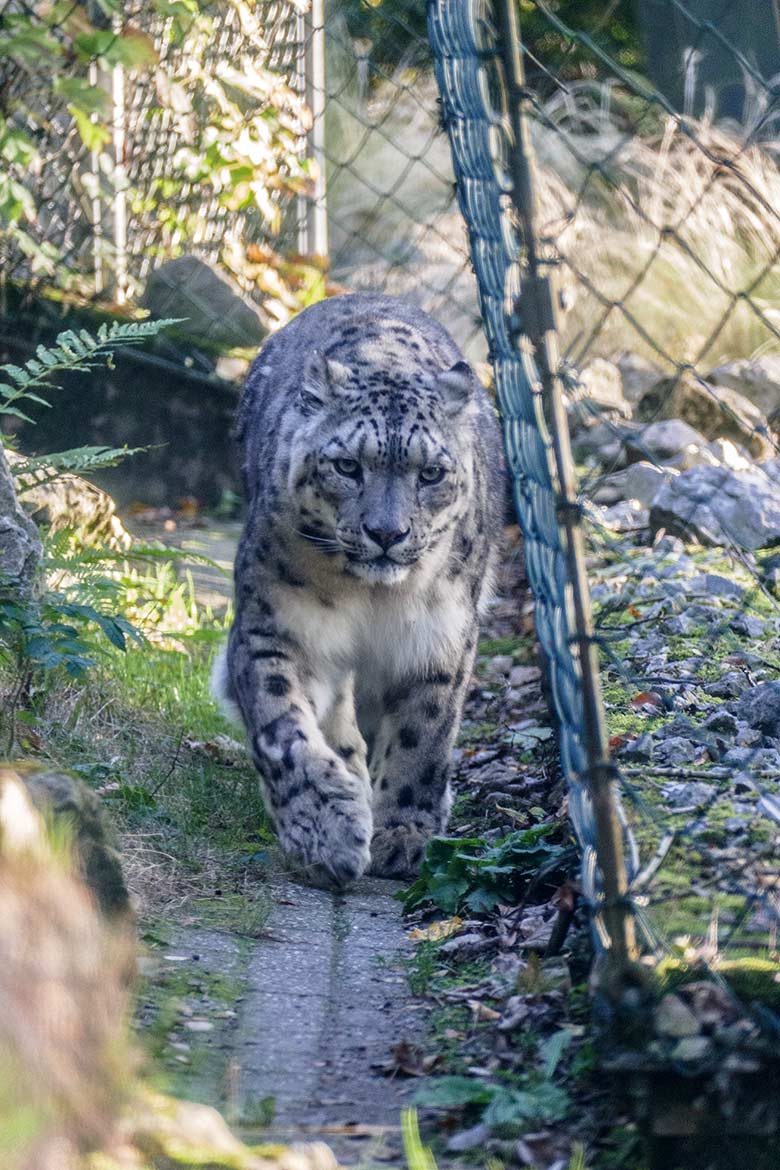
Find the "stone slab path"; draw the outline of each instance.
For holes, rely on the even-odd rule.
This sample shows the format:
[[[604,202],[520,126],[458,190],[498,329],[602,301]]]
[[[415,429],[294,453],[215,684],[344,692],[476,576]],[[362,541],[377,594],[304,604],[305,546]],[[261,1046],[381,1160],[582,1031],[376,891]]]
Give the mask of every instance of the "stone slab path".
[[[214,928],[182,927],[174,931],[174,950],[207,980],[222,976],[241,989],[232,1020],[214,1020],[210,1033],[189,1036],[193,1044],[210,1050],[200,1084],[192,1083],[204,1101],[224,1106],[248,1140],[324,1140],[332,1147],[345,1166],[406,1165],[401,1153],[400,1112],[417,1088],[413,1079],[388,1076],[378,1067],[392,1062],[392,1049],[403,1040],[413,1044],[425,1027],[424,1006],[412,1001],[403,961],[410,951],[394,883],[365,877],[352,891],[338,894],[311,888],[279,869],[272,871],[263,887],[273,904],[263,938],[250,939]],[[190,566],[197,600],[218,610],[232,595],[231,566],[240,530],[238,523],[210,524],[193,532],[171,534],[170,543],[210,558],[219,568],[194,562]],[[266,1112],[273,1117],[269,1128],[251,1130],[241,1120]]]
[[[215,1019],[210,1033],[189,1038],[209,1056],[203,1077],[191,1085],[204,1101],[225,1107],[244,1138],[251,1141],[326,1141],[346,1166],[401,1165],[400,1114],[416,1088],[414,1080],[387,1075],[381,1066],[392,1064],[392,1049],[403,1040],[413,1044],[425,1027],[422,1006],[411,997],[403,962],[410,950],[392,883],[366,878],[352,890],[338,895],[304,885],[281,871],[270,876],[267,888],[273,906],[262,938],[250,939],[214,928],[184,927],[175,931],[172,951],[207,983],[217,977],[239,988],[233,1019]],[[267,1113],[270,1125],[256,1128],[251,1119]]]

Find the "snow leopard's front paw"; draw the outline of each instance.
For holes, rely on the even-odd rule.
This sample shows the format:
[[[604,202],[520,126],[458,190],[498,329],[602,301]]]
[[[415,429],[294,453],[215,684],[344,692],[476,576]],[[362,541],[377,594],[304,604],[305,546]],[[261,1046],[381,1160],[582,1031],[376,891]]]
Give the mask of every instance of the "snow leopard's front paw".
[[[371,845],[371,861],[369,873],[379,877],[399,879],[413,877],[418,874],[425,849],[431,834],[413,825],[402,825],[390,828],[380,828],[374,835]]]
[[[305,878],[320,887],[342,889],[358,879],[367,869],[370,859],[370,845],[372,825],[371,812],[368,805],[357,800],[339,800],[323,807],[315,814],[295,819],[279,825],[279,837],[283,850],[302,870]]]

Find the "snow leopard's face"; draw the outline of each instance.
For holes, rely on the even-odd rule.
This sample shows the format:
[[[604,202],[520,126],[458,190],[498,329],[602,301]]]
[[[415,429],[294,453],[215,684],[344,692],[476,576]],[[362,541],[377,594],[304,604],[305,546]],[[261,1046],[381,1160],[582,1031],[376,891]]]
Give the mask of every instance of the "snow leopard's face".
[[[471,489],[469,406],[474,388],[474,375],[464,361],[444,372],[430,363],[411,362],[403,347],[388,356],[384,342],[382,354],[367,347],[349,367],[336,357],[313,355],[301,393],[301,407],[307,421],[302,430],[299,459],[293,456],[290,478],[291,493],[298,508],[298,531],[326,556],[343,558],[343,570],[370,583],[398,584],[433,545],[457,523]]]

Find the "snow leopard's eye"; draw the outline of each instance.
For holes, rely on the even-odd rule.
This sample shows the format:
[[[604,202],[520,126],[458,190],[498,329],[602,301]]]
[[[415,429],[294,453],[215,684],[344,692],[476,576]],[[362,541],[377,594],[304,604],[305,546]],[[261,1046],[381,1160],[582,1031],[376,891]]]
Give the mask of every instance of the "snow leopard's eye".
[[[333,460],[333,464],[338,473],[349,478],[356,479],[360,478],[360,465],[357,460],[346,458],[337,458]]]
[[[430,485],[439,483],[443,478],[446,470],[443,467],[435,465],[430,465],[422,469],[419,474],[420,482]]]

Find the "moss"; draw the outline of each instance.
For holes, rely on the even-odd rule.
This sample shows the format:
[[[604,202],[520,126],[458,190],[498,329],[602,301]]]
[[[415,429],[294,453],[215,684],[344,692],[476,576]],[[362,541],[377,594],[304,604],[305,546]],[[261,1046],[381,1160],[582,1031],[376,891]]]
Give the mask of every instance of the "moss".
[[[720,960],[711,964],[711,971],[723,978],[729,987],[740,1000],[747,1004],[758,1001],[769,1008],[780,1009],[780,959],[746,956],[737,958]],[[690,964],[679,958],[667,957],[659,962],[655,970],[655,976],[660,994],[710,976],[710,970],[702,965]]]

